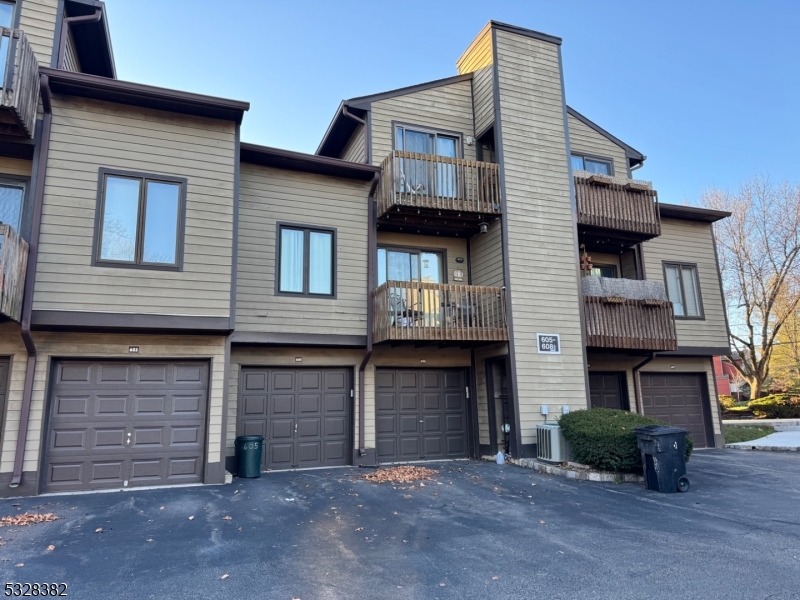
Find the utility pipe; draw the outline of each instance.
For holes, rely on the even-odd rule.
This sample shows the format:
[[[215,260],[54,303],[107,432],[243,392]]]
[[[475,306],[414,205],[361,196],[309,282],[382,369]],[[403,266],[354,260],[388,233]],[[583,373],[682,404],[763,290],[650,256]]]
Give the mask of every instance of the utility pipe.
[[[649,357],[637,365],[632,369],[634,388],[636,407],[636,412],[639,414],[644,414],[643,407],[643,401],[641,395],[641,387],[639,377],[639,370],[656,358],[656,354],[654,351]]]
[[[80,24],[98,22],[102,19],[102,10],[98,7],[95,13],[91,15],[80,16],[64,18],[62,21],[61,34],[59,42],[59,47],[57,65],[57,69],[64,69],[66,54],[66,49],[69,27],[70,24]]]
[[[375,173],[372,180],[368,197],[368,255],[367,300],[367,342],[365,354],[359,368],[359,456],[366,456],[365,439],[365,369],[373,353],[374,300],[373,299],[373,287],[375,280],[375,264],[377,256],[377,228],[375,192],[380,181],[381,173]]]
[[[21,328],[21,336],[28,354],[16,448],[14,464],[10,487],[17,488],[21,483],[24,460],[25,448],[29,426],[34,377],[37,360],[37,352],[31,333],[31,318],[34,283],[39,241],[44,190],[49,150],[52,119],[52,110],[49,78],[45,75],[40,75],[40,88],[44,115],[41,136],[38,149],[37,165],[31,233],[29,243],[29,251],[26,269]]]

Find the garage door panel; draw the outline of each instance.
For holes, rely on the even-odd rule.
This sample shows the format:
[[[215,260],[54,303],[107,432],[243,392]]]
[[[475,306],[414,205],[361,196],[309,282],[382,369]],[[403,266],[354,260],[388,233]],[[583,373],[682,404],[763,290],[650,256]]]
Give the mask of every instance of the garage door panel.
[[[208,370],[206,363],[153,361],[125,362],[57,361],[54,366],[55,377],[49,403],[49,426],[42,468],[44,491],[98,489],[142,485],[160,485],[174,483],[169,466],[171,461],[192,464],[190,474],[184,466],[180,470],[180,482],[202,482],[205,447],[206,390]]]
[[[709,438],[707,416],[704,406],[708,401],[703,393],[704,376],[698,374],[669,374],[661,375],[641,375],[643,404],[645,414],[674,426],[685,428],[690,431],[695,447],[704,447],[713,446],[713,440]]]
[[[466,410],[467,406],[463,384],[463,370],[446,370],[420,369],[415,371],[392,369],[377,369],[376,381],[384,385],[376,400],[376,443],[378,450],[378,459],[383,462],[403,460],[416,460],[449,456],[465,456],[467,452],[466,431]]]
[[[266,451],[262,457],[262,469],[280,469],[339,465],[349,464],[352,452],[349,451],[351,422],[349,377],[347,369],[281,369],[245,368],[242,372],[242,390],[239,400],[239,434],[261,434],[257,430],[262,427],[268,431]]]

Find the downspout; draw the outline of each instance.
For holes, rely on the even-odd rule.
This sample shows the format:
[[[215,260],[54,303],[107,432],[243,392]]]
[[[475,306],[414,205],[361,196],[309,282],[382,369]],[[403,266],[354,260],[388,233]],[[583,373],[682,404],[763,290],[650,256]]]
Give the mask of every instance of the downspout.
[[[365,369],[373,353],[373,337],[374,315],[373,287],[375,279],[375,265],[377,254],[377,233],[375,192],[380,181],[381,174],[376,172],[371,183],[368,198],[368,256],[367,301],[367,341],[365,354],[359,368],[359,456],[366,456],[365,439]]]
[[[79,24],[99,22],[102,17],[102,10],[98,8],[93,15],[80,16],[64,18],[62,22],[61,34],[59,42],[59,46],[57,68],[63,70],[65,61],[66,47],[68,37],[69,25],[72,24]]]
[[[365,126],[366,128],[366,120],[359,117],[349,112],[347,106],[343,104],[342,111],[343,116],[347,117]]]
[[[643,401],[641,395],[641,387],[639,377],[639,370],[656,358],[657,353],[653,352],[649,357],[635,366],[632,370],[636,408],[636,412],[639,414],[644,414],[643,409]]]
[[[37,160],[38,166],[36,179],[29,251],[26,272],[21,327],[21,336],[28,354],[16,448],[14,464],[10,487],[15,488],[21,484],[26,441],[28,432],[35,370],[37,361],[37,352],[31,333],[31,320],[35,273],[37,260],[45,180],[46,176],[52,118],[52,111],[49,81],[47,75],[40,75],[40,87],[44,116]]]

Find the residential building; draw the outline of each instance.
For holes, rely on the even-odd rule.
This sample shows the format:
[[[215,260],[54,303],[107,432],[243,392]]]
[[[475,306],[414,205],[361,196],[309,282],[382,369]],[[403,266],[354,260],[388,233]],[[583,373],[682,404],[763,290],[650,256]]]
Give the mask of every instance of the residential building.
[[[314,155],[242,143],[239,129],[249,104],[117,80],[104,4],[93,0],[0,0],[9,51],[1,107],[0,208],[3,232],[0,340],[0,496],[187,483],[221,483],[234,467],[234,438],[245,433],[265,435],[265,470],[485,456],[503,449],[518,457],[535,453],[536,425],[569,410],[605,406],[641,412],[689,428],[698,448],[722,444],[711,357],[727,351],[727,330],[711,224],[727,213],[660,203],[651,184],[632,178],[646,157],[565,104],[559,38],[491,21],[457,61],[453,77],[342,102]]]

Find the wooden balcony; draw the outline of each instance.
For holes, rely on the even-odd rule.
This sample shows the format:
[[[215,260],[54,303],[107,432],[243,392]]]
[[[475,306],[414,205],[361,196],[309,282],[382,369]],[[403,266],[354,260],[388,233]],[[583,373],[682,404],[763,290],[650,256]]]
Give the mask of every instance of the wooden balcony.
[[[661,226],[657,194],[651,187],[649,183],[609,177],[582,172],[577,172],[574,176],[578,215],[578,225],[583,230],[591,230],[605,237],[612,236],[635,243],[654,238],[661,234]]]
[[[505,289],[501,288],[419,282],[388,281],[374,290],[374,339],[376,343],[388,341],[441,342],[484,342],[488,343],[508,340],[508,330]]]
[[[377,197],[377,213],[382,225],[401,227],[405,224],[427,228],[463,229],[471,232],[477,231],[479,223],[495,218],[501,214],[499,179],[499,164],[399,151],[393,151],[382,163],[382,175]]]
[[[32,48],[23,31],[0,27],[0,45],[4,50],[0,55],[0,134],[33,138],[39,99],[39,87],[38,64]]]
[[[583,276],[582,280],[586,342],[587,347],[630,350],[664,351],[677,350],[677,338],[672,304],[668,301],[664,284],[659,282]]]
[[[18,322],[21,320],[24,288],[25,277],[28,255],[28,243],[20,237],[14,229],[9,225],[0,224],[0,316],[8,318]]]

